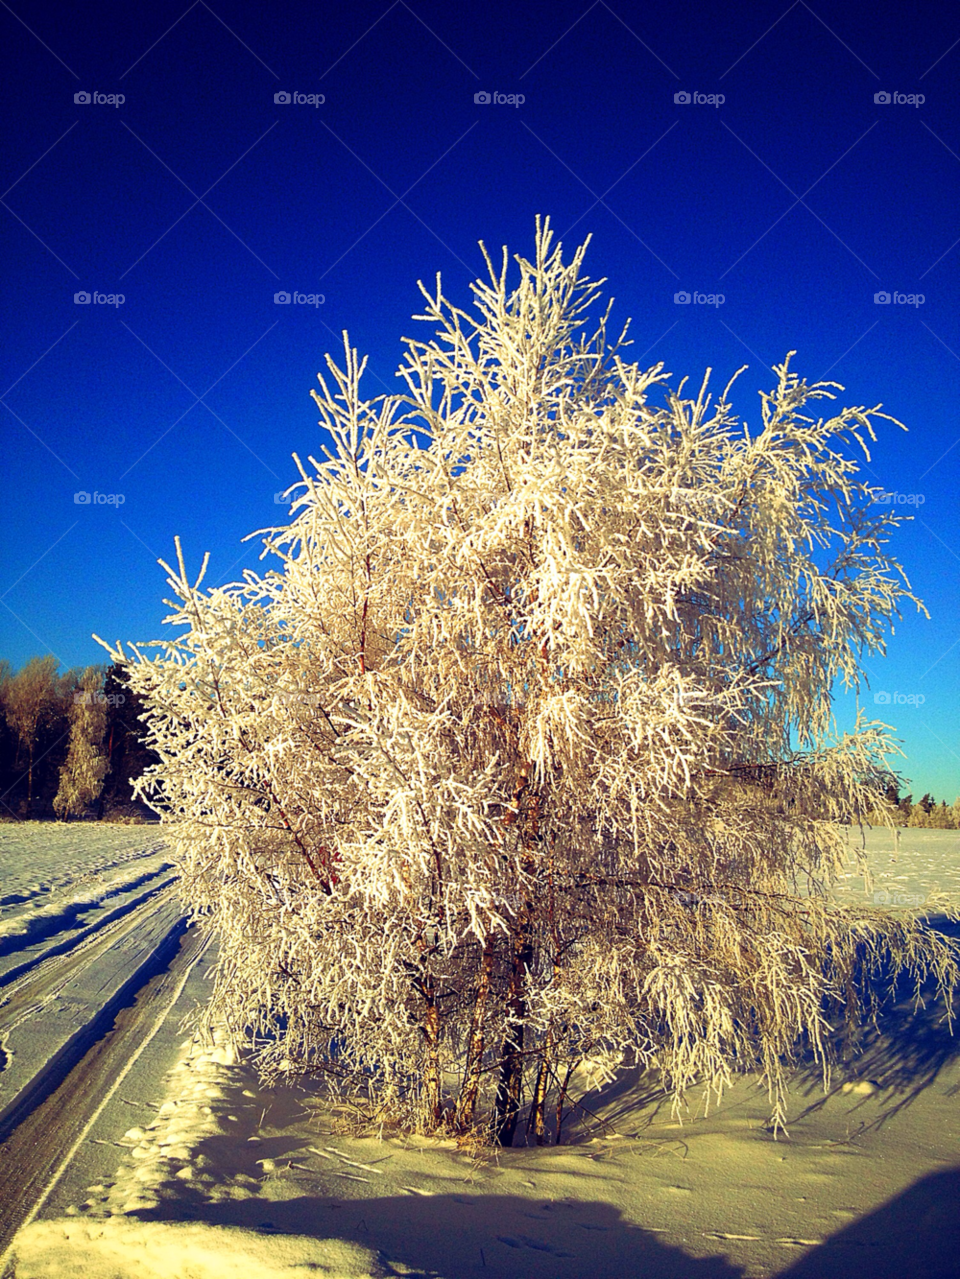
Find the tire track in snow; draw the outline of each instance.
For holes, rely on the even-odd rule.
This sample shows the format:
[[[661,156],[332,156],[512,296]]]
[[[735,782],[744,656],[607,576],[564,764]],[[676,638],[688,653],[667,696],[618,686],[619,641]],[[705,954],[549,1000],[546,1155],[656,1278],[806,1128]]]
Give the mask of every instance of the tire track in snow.
[[[173,868],[172,863],[164,862],[159,866],[144,872],[131,880],[119,881],[100,889],[95,896],[80,898],[61,904],[47,913],[24,913],[22,931],[8,932],[0,936],[0,958],[29,948],[61,933],[84,927],[76,922],[80,916],[89,914],[111,898],[122,896],[135,890]],[[0,984],[5,984],[10,979],[8,970],[0,979]],[[98,927],[96,921],[91,927]]]
[[[0,1077],[0,1142],[6,1139],[31,1111],[45,1099],[77,1065],[91,1046],[108,1031],[118,1011],[127,1004],[147,981],[168,964],[187,925],[173,888],[145,902],[123,922],[124,927],[112,929],[78,952],[53,960],[16,989],[0,1010],[0,1029],[6,1061]]]
[[[210,943],[208,938],[181,922],[167,936],[167,953],[154,951],[154,966],[148,974],[142,970],[139,991],[127,993],[128,1005],[115,1013],[115,1026],[94,1042],[58,1087],[26,1117],[0,1147],[0,1275],[10,1275],[6,1267],[16,1231],[33,1220],[70,1164],[84,1140],[141,1055],[157,1035],[182,992],[193,969]]]
[[[12,984],[15,992],[23,989],[25,984],[19,980],[26,974],[59,956],[73,952],[74,956],[83,954],[100,939],[112,935],[117,931],[113,926],[134,911],[140,910],[146,903],[166,890],[170,890],[176,881],[176,877],[169,877],[128,901],[122,903],[92,923],[39,953],[28,957],[19,964],[0,974],[0,990]],[[0,1001],[0,1030],[5,1022],[3,1010],[14,996],[12,992]],[[136,925],[127,925],[127,931]]]

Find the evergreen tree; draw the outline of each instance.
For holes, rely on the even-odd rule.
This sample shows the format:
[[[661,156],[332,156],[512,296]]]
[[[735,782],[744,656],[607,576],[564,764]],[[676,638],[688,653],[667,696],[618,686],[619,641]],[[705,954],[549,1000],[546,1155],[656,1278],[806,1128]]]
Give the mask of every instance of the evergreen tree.
[[[150,814],[146,805],[134,796],[134,784],[150,766],[157,763],[158,757],[144,742],[146,730],[141,718],[144,708],[140,697],[129,685],[122,668],[114,664],[107,669],[104,687],[108,719],[105,739],[105,748],[109,764],[109,771],[101,794],[97,817],[142,819]]]

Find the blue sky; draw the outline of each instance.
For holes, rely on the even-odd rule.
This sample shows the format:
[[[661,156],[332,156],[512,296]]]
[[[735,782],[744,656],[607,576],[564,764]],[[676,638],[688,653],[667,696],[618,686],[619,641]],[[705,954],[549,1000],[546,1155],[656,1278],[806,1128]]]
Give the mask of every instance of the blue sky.
[[[883,422],[866,478],[913,501],[893,548],[932,619],[907,610],[883,659],[867,659],[868,705],[898,729],[914,793],[960,794],[960,523],[956,501],[960,476],[960,127],[957,99],[960,14],[939,6],[767,4],[671,6],[670,15],[639,5],[472,6],[394,3],[273,7],[197,2],[83,9],[18,1],[0,11],[7,66],[0,87],[9,128],[1,212],[7,332],[0,370],[3,442],[0,652],[17,666],[34,653],[53,652],[65,667],[104,659],[90,633],[127,641],[160,637],[166,586],[159,566],[180,534],[190,565],[211,551],[210,583],[230,581],[257,564],[260,546],[240,539],[283,514],[272,498],[298,478],[290,454],[318,454],[324,439],[310,395],[326,351],[342,352],[341,330],[370,358],[367,393],[395,390],[402,336],[427,337],[416,283],[442,273],[445,294],[465,307],[483,264],[476,242],[530,254],[536,213],[548,215],[568,251],[592,233],[586,268],[616,299],[614,319],[633,318],[631,358],[698,381],[709,364],[718,391],[743,362],[733,407],[751,426],[759,422],[758,390],[772,388],[771,366],[794,348],[796,372],[843,383],[842,404],[883,405],[910,433]],[[322,305],[275,305],[279,290],[324,296]],[[677,292],[724,296],[722,305],[674,303]],[[522,103],[474,101],[478,92],[525,98]],[[849,724],[853,699],[837,698],[839,720]],[[78,292],[125,300],[75,304]],[[76,504],[76,492],[124,499]],[[325,101],[274,102],[282,92]]]

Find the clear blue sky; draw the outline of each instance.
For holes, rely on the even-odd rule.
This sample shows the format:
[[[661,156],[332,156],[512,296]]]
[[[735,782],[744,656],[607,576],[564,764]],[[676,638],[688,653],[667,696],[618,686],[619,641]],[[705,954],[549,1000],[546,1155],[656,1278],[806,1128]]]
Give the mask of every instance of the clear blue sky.
[[[6,67],[0,86],[8,131],[1,212],[7,335],[2,356],[3,473],[0,652],[17,666],[34,653],[54,652],[64,668],[104,659],[90,632],[125,641],[160,637],[165,583],[156,558],[171,558],[177,533],[193,566],[211,551],[210,583],[235,580],[261,549],[241,537],[278,519],[273,496],[298,478],[289,454],[317,452],[324,441],[309,392],[344,329],[369,361],[368,394],[394,389],[402,336],[425,336],[416,281],[442,272],[445,292],[465,307],[483,263],[476,242],[530,254],[536,213],[547,214],[569,251],[591,232],[588,273],[608,277],[617,319],[633,316],[634,358],[696,382],[710,364],[717,389],[746,361],[733,406],[752,426],[759,420],[757,390],[772,387],[771,366],[794,348],[796,372],[845,384],[844,403],[883,406],[910,427],[908,435],[884,423],[867,476],[893,493],[923,495],[894,545],[932,619],[907,612],[884,659],[867,661],[871,690],[892,695],[876,712],[899,731],[913,788],[952,800],[960,790],[960,524],[957,497],[960,474],[960,109],[960,12],[947,6],[762,4],[649,6],[593,4],[455,6],[430,2],[266,6],[240,3],[71,6],[16,0],[0,12]],[[274,304],[278,290],[324,295],[322,306]],[[674,303],[679,290],[725,296],[722,306]],[[79,292],[125,296],[122,305],[74,303]],[[274,102],[276,92],[326,96],[322,105]],[[479,91],[524,96],[522,104],[474,102]],[[922,304],[873,302],[878,291],[924,297]],[[73,101],[76,93],[125,96],[124,103]],[[77,491],[124,498],[78,506]],[[926,100],[874,102],[878,91]],[[726,100],[676,102],[679,92]],[[849,723],[851,699],[839,699],[837,713]]]

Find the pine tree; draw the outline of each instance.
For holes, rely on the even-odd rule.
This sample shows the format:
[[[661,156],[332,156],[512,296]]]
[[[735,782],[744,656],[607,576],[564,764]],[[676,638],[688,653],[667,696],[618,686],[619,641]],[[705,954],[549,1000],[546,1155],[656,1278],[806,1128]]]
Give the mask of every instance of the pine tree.
[[[107,670],[104,685],[104,693],[107,705],[107,727],[104,742],[104,750],[109,762],[108,774],[101,792],[97,816],[126,819],[144,817],[149,811],[141,800],[134,799],[133,786],[148,766],[157,762],[157,756],[143,745],[142,740],[145,730],[140,718],[143,708],[139,698],[126,681],[120,668],[113,666]]]
[[[860,654],[878,652],[910,584],[881,548],[899,518],[858,475],[852,445],[865,449],[880,409],[848,408],[824,422],[800,411],[837,384],[803,382],[783,360],[756,429],[738,428],[725,389],[711,411],[706,377],[695,399],[668,388],[669,374],[625,362],[626,330],[608,344],[609,309],[587,330],[600,285],[582,277],[584,244],[567,265],[538,221],[535,260],[519,259],[520,283],[508,289],[508,259],[473,286],[478,319],[421,286],[434,341],[406,340],[405,396],[361,397],[362,364],[344,336],[345,364],[313,394],[336,451],[305,467],[290,526],[262,532],[275,569],[211,591],[189,576],[178,541],[168,621],[186,630],[151,653],[107,648],[147,706],[148,743],[161,757],[140,787],[169,826],[187,900],[220,940],[211,1012],[256,1043],[264,1074],[315,1072],[407,1128],[487,1131],[509,1146],[523,1117],[534,1141],[546,1140],[548,1107],[561,1115],[571,1068],[600,1054],[658,1069],[678,1104],[694,1082],[720,1092],[735,1070],[758,1069],[771,1087],[774,1125],[783,1125],[787,1068],[806,1044],[829,1074],[837,1018],[848,1036],[878,1009],[890,977],[903,969],[950,992],[958,977],[956,946],[911,916],[829,902],[828,889],[848,857],[842,823],[862,821],[895,781],[886,758],[896,750],[884,725],[858,718],[855,731],[830,739],[832,686],[860,687]]]

